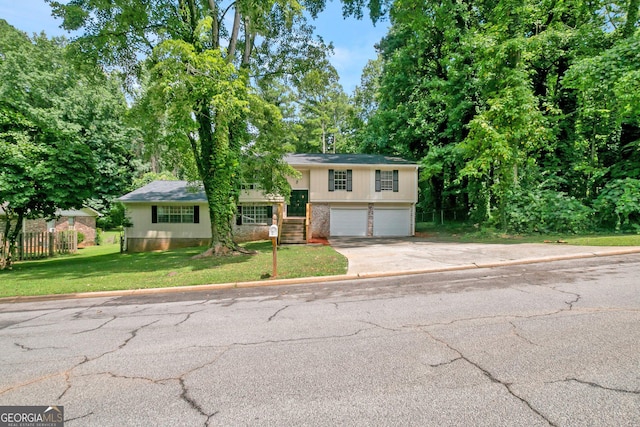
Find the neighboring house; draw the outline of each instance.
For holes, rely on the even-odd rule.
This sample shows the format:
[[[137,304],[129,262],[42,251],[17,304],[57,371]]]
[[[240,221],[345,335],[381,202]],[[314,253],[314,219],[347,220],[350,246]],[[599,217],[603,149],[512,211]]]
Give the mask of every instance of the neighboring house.
[[[418,196],[418,165],[399,158],[376,155],[352,154],[291,154],[284,159],[302,175],[297,178],[288,178],[292,191],[289,203],[285,205],[282,196],[265,195],[253,184],[244,185],[239,200],[233,235],[239,241],[266,239],[273,212],[282,212],[284,223],[281,224],[281,243],[305,242],[313,238],[326,238],[334,236],[414,236],[415,206]],[[157,250],[206,244],[210,239],[210,223],[206,198],[203,189],[189,189],[186,181],[155,181],[118,199],[124,203],[133,226],[126,229],[126,244],[129,251]]]
[[[47,220],[43,218],[31,219],[26,219],[23,221],[22,232],[27,233],[38,233],[50,231],[56,231],[75,230],[85,236],[82,245],[90,246],[95,244],[96,234],[96,220],[101,214],[95,210],[89,207],[84,207],[80,209],[58,210],[55,212],[56,218],[51,220]],[[0,223],[4,222],[2,218],[5,212],[0,209]]]

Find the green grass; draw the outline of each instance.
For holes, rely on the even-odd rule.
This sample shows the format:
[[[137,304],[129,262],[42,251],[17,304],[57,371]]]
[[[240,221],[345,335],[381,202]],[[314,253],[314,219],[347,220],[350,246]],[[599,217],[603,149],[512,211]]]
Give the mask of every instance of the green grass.
[[[241,255],[192,259],[194,255],[200,254],[205,248],[200,247],[160,252],[120,254],[118,233],[105,233],[103,245],[80,249],[77,254],[56,257],[48,259],[15,263],[12,271],[0,271],[0,297],[58,294],[112,290],[135,289],[268,280],[272,272],[272,247],[270,241],[253,242],[244,245],[246,249],[257,251],[257,255]],[[552,235],[531,235],[525,236],[509,235],[489,230],[482,230],[463,223],[448,223],[444,225],[429,223],[417,223],[416,227],[419,237],[425,237],[433,241],[476,243],[537,243],[562,241],[572,245],[605,246],[640,246],[640,235],[634,234]],[[278,250],[278,278],[293,278],[345,274],[348,260],[328,246],[294,246],[281,246]]]
[[[450,222],[442,224],[428,222],[416,223],[416,231],[419,236],[433,241],[470,243],[503,244],[558,242],[559,241],[572,245],[583,246],[640,246],[640,235],[636,234],[596,233],[585,235],[538,234],[524,235],[516,235],[503,233],[495,230],[478,228],[462,222]]]
[[[199,247],[159,252],[119,254],[119,244],[113,243],[81,249],[75,254],[34,261],[16,262],[12,271],[0,271],[0,297],[59,294],[96,291],[185,286],[189,285],[242,282],[247,281],[268,280],[272,272],[272,246],[270,240],[245,244],[245,249],[257,251],[256,255],[237,255],[226,257],[208,257],[196,260],[191,257],[203,252],[205,248]],[[283,246],[278,249],[277,278],[291,278],[345,274],[348,260],[328,246],[301,246]]]

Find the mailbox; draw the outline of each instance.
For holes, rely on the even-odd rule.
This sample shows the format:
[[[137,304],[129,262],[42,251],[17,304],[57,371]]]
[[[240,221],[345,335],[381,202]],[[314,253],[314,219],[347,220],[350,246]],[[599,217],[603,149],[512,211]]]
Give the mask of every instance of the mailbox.
[[[277,238],[278,236],[278,226],[276,225],[271,225],[269,228],[269,238]]]

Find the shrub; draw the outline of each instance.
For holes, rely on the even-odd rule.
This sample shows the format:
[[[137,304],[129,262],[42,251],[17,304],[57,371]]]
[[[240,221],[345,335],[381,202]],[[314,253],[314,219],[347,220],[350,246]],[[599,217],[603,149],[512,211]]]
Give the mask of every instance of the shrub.
[[[539,232],[544,233],[577,233],[591,229],[593,211],[574,197],[551,189],[536,189],[531,191],[521,191],[515,192],[510,196],[506,215],[507,230],[512,232],[523,233]]]
[[[606,225],[614,226],[617,231],[627,228],[637,230],[637,224],[640,219],[640,180],[631,178],[613,180],[607,183],[599,195],[594,204],[595,209],[601,222]]]

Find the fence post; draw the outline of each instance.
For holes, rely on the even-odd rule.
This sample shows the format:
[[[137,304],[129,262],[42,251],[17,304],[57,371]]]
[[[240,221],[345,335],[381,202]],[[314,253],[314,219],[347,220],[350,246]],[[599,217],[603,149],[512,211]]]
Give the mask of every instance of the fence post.
[[[49,257],[53,257],[54,255],[54,241],[55,243],[54,234],[52,231],[48,232],[49,252]]]

